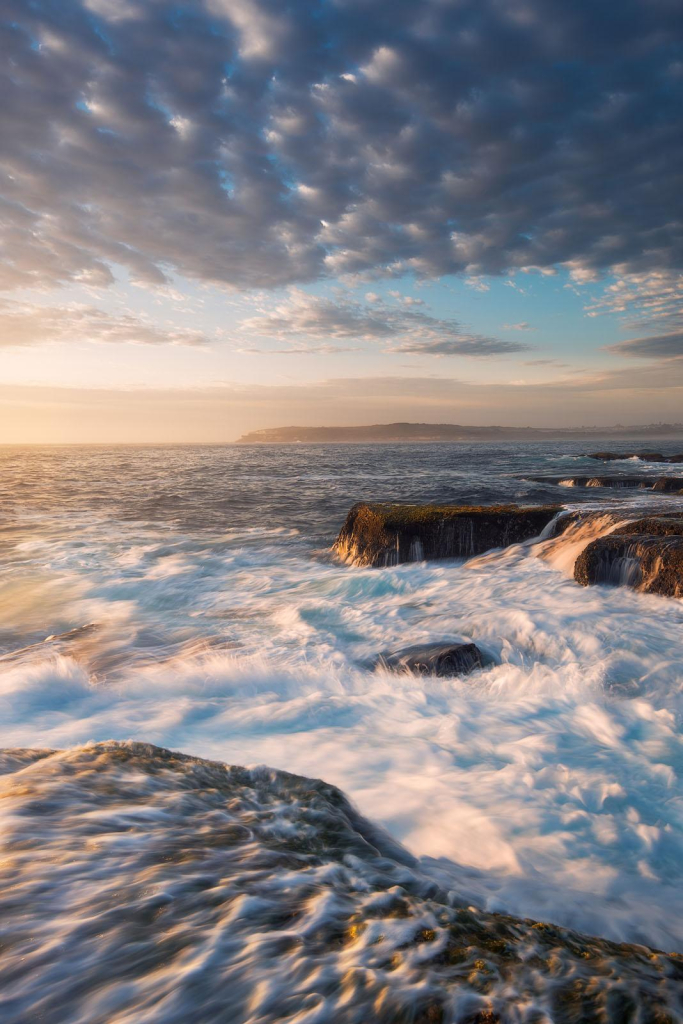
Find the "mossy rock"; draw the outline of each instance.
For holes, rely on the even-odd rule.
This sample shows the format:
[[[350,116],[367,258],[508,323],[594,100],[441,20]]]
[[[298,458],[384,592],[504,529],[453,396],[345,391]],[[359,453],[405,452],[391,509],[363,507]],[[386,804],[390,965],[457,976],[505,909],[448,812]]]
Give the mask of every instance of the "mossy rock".
[[[651,490],[658,492],[679,494],[683,493],[683,477],[674,477],[667,476],[656,479]]]
[[[618,531],[619,535],[679,536],[683,536],[683,515],[679,516],[675,513],[665,515],[649,516],[628,523],[620,527]]]
[[[478,506],[424,505],[406,505],[386,503],[358,503],[352,507],[335,545],[336,553],[346,561],[361,566],[386,566],[427,559],[459,558],[470,557],[488,550],[526,541],[538,536],[561,510],[559,505],[524,507],[513,505]]]
[[[675,525],[675,532],[669,533],[670,526],[666,523],[659,526],[659,535],[621,532],[596,539],[583,550],[575,563],[574,576],[576,581],[584,586],[602,583],[627,585],[646,593],[654,593],[671,597],[683,597],[683,538],[675,521],[668,521]]]

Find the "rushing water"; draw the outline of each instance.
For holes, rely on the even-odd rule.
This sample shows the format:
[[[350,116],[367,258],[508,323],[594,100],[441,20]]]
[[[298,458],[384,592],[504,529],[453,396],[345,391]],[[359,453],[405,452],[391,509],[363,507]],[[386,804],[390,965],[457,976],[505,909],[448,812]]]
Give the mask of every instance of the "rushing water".
[[[605,530],[623,508],[683,507],[683,499],[640,492],[571,489],[525,481],[524,476],[675,474],[677,469],[632,461],[601,466],[581,456],[585,442],[499,445],[41,448],[0,448],[1,527],[0,532],[0,743],[4,746],[69,747],[93,740],[133,738],[236,764],[262,764],[331,781],[423,861],[422,867],[478,905],[551,920],[597,934],[683,951],[683,603],[614,587],[581,588],[570,578],[574,559],[591,536],[579,532],[463,562],[420,563],[379,570],[351,568],[336,561],[329,549],[350,505],[359,499],[463,503],[544,502],[606,508]],[[491,659],[491,665],[463,679],[415,678],[370,668],[378,652],[444,638],[474,640]]]

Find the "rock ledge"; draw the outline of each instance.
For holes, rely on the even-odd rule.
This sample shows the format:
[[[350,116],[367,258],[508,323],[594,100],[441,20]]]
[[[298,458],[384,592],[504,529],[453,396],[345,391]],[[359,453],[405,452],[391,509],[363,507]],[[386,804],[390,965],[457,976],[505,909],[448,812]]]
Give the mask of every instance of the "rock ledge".
[[[385,503],[357,503],[350,511],[334,546],[336,553],[345,561],[360,566],[388,566],[400,563],[430,559],[470,557],[490,549],[522,542],[539,535],[562,509],[559,505],[524,507],[513,505],[479,506],[407,505]]]

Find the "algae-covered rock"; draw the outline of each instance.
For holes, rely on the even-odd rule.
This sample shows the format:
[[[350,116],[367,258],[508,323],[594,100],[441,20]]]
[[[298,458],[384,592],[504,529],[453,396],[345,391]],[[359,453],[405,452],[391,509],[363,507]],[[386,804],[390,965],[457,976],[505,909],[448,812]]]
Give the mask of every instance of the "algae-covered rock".
[[[676,477],[664,476],[656,479],[652,487],[652,491],[667,493],[683,493],[683,477]]]
[[[357,565],[385,566],[426,559],[469,557],[487,550],[525,541],[539,535],[560,510],[561,506],[522,507],[514,505],[480,506],[408,505],[385,503],[358,503],[351,508],[334,547],[340,558]]]
[[[639,527],[634,523],[617,532],[597,539],[590,543],[577,558],[574,571],[575,580],[583,585],[606,583],[630,586],[643,592],[673,597],[683,597],[683,523],[671,520],[659,522],[649,533],[633,532]],[[651,529],[647,519],[639,523],[641,529]]]
[[[645,517],[623,524],[617,532],[621,535],[683,536],[683,513],[673,512],[667,512]]]
[[[377,660],[377,665],[401,672],[401,671],[418,675],[435,675],[441,677],[453,677],[466,674],[484,666],[484,660],[478,647],[471,643],[434,643],[409,647],[399,651],[382,653]]]

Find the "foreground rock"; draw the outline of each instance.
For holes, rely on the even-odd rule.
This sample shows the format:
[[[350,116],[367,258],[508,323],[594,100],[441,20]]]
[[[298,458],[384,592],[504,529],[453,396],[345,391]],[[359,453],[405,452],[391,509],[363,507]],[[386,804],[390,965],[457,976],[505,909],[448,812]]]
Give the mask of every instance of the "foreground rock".
[[[583,585],[606,583],[630,586],[643,592],[678,598],[683,596],[683,518],[657,517],[647,517],[617,527],[616,531],[592,541],[577,558],[574,571],[575,580]]]
[[[445,643],[434,643],[423,645],[416,645],[397,652],[388,652],[380,655],[376,664],[396,671],[422,675],[435,675],[441,677],[454,677],[466,674],[483,667],[484,660],[480,651],[474,643],[449,644]]]
[[[655,452],[616,453],[605,451],[587,454],[585,457],[603,461],[617,461],[631,459],[638,459],[642,461],[672,463],[683,463],[683,454],[665,455]]]
[[[344,560],[359,566],[385,566],[426,559],[469,557],[493,548],[509,546],[538,536],[561,510],[561,506],[518,507],[512,504],[486,507],[472,506],[405,505],[384,503],[357,503],[350,511],[334,546],[335,551]]]
[[[62,752],[22,750],[0,752],[0,795],[9,810],[3,826],[0,868],[0,911],[2,918],[0,1017],[4,1024],[86,1022],[90,1024],[228,1024],[274,1024],[285,1021],[355,1024],[673,1024],[683,1016],[683,957],[582,935],[562,927],[466,907],[422,874],[413,857],[359,814],[338,789],[321,782],[263,768],[248,770],[181,755],[146,744],[108,742]]]

